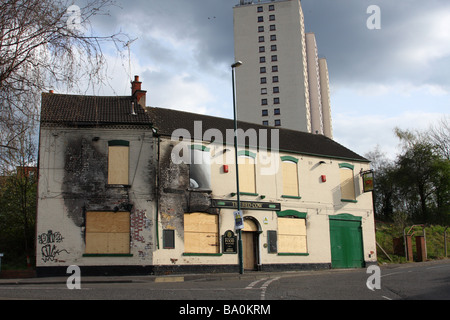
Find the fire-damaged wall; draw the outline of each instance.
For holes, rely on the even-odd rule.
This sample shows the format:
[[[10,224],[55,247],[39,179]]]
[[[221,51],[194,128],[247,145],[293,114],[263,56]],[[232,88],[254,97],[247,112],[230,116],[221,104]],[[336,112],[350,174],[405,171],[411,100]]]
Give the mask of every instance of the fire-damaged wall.
[[[154,147],[152,134],[147,128],[139,130],[135,128],[118,129],[86,128],[42,128],[40,140],[40,173],[37,233],[38,233],[37,250],[37,266],[50,266],[74,264],[81,265],[152,265],[152,251],[156,249],[155,225],[155,211],[156,151]],[[90,212],[103,213],[112,213],[119,212],[129,213],[129,221],[125,221],[128,229],[124,234],[129,234],[128,252],[120,258],[105,254],[91,255],[86,254],[87,224],[87,216]],[[108,183],[109,146],[111,141],[125,141],[128,149],[128,184],[112,185]],[[114,230],[114,222],[97,221],[98,226],[110,224]],[[58,237],[47,237],[50,235],[58,234]],[[59,239],[52,242],[47,239]]]
[[[176,230],[179,237],[183,238],[184,232],[184,213],[201,212],[215,214],[220,214],[217,208],[211,208],[211,190],[195,190],[190,184],[190,164],[185,162],[178,164],[173,162],[172,152],[174,148],[179,142],[168,140],[160,141],[159,188],[159,203],[161,222],[161,229],[172,229]]]

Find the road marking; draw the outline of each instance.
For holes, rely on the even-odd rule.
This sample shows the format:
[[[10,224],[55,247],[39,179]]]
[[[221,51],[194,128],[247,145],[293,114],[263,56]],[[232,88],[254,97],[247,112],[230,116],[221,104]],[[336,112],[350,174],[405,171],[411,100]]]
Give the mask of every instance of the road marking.
[[[381,297],[388,300],[393,300],[391,298],[384,296]]]
[[[280,277],[275,277],[277,278],[274,278],[265,282],[261,287],[262,290],[261,295],[261,300],[265,300],[265,297],[267,288],[272,282],[280,279]]]
[[[268,279],[269,278],[264,278],[262,279],[261,279],[254,281],[248,285],[245,289],[254,289],[254,286],[260,282],[261,282]]]
[[[432,269],[443,268],[450,267],[450,265],[440,265],[442,266],[437,266],[425,268],[428,269]]]

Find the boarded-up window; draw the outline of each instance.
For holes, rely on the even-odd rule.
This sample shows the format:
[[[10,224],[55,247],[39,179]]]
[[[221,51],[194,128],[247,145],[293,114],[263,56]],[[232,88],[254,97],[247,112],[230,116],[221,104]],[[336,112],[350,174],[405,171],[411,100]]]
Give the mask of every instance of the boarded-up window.
[[[354,178],[352,169],[347,167],[341,167],[340,170],[340,177],[341,199],[348,200],[356,200],[355,193]]]
[[[86,248],[85,253],[90,254],[128,254],[130,250],[130,212],[86,212]]]
[[[190,213],[188,214],[184,214],[184,237],[185,253],[219,253],[219,239],[218,216],[204,213]]]
[[[129,144],[127,141],[117,140],[115,141],[109,141],[108,156],[108,184],[117,185],[129,185]]]
[[[291,218],[278,218],[278,252],[283,253],[307,253],[306,221],[305,219]]]
[[[282,160],[282,168],[283,190],[283,195],[288,196],[299,197],[298,174],[297,163],[293,161],[289,160]]]
[[[244,155],[238,157],[239,172],[239,192],[256,193],[255,170],[255,161],[254,157]]]

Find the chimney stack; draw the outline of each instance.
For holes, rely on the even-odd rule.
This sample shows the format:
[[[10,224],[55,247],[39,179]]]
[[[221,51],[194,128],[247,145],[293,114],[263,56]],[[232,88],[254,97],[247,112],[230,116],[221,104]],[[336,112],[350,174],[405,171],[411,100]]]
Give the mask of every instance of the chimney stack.
[[[148,91],[141,90],[141,86],[142,82],[139,81],[139,76],[136,75],[134,81],[131,82],[132,95],[134,99],[135,97],[136,99],[138,104],[142,106],[141,107],[145,108],[146,106],[146,92]]]

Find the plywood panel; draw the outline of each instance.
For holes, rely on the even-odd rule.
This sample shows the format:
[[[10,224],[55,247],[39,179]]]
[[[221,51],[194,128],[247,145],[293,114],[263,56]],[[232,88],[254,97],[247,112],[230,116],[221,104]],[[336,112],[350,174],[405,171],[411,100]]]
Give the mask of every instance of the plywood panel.
[[[190,253],[219,253],[219,248],[218,221],[218,216],[204,213],[191,213],[184,215],[184,234],[185,252]]]
[[[188,232],[217,232],[218,228],[218,216],[216,215],[201,213],[192,213],[184,215],[184,230]]]
[[[245,219],[244,222],[244,229],[241,231],[256,232],[258,231],[258,227],[255,223],[255,222],[249,219]]]
[[[278,230],[279,234],[294,235],[306,235],[306,221],[305,219],[285,218],[278,218]]]
[[[341,189],[341,198],[343,199],[354,200],[355,198],[355,192],[354,183],[353,170],[346,168],[342,168],[340,169]]]
[[[98,233],[92,232],[90,233],[86,233],[86,248],[85,253],[90,254],[124,254],[129,253],[129,233]]]
[[[239,169],[239,186],[240,192],[256,193],[255,176],[255,163],[253,158],[249,157],[239,157],[238,161]]]
[[[253,232],[244,232],[242,233],[243,245],[243,263],[244,269],[249,270],[255,269],[254,268],[256,263],[256,259],[254,245],[255,247],[254,240],[254,236]]]
[[[283,190],[283,195],[294,196],[299,196],[298,180],[297,163],[290,161],[283,161],[282,164],[282,168]]]
[[[129,232],[130,228],[130,212],[86,212],[86,232]]]
[[[190,253],[219,253],[219,246],[218,237],[217,233],[203,233],[185,232],[184,236],[185,246],[185,252]]]
[[[129,173],[129,147],[125,146],[109,146],[108,163],[108,184],[121,184],[128,185],[129,183],[128,177]]]
[[[290,236],[283,235],[279,235],[278,242],[278,251],[282,253],[306,253],[307,251],[307,247],[306,236],[296,236],[288,235]]]
[[[130,235],[130,212],[86,212],[86,248],[85,253],[92,254],[114,254],[129,253]]]
[[[306,219],[284,218],[278,218],[278,251],[282,253],[307,253]]]

